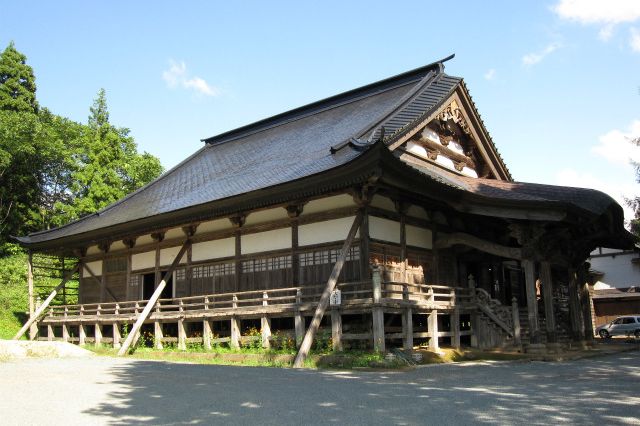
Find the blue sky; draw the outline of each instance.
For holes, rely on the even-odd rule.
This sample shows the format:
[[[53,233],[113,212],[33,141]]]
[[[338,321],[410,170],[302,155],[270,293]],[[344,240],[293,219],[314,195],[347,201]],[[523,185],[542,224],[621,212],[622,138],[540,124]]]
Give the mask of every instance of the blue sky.
[[[251,2],[142,2],[21,2],[0,0],[0,49],[13,40],[36,72],[39,103],[56,113],[85,123],[93,99],[100,88],[106,89],[112,124],[130,128],[140,148],[158,156],[167,169],[202,146],[200,139],[365,84],[412,69],[455,53],[457,57],[446,64],[446,72],[464,78],[486,125],[516,180],[596,188],[605,191],[622,203],[622,197],[640,193],[629,159],[640,156],[627,139],[640,135],[640,0],[460,1],[395,1]]]

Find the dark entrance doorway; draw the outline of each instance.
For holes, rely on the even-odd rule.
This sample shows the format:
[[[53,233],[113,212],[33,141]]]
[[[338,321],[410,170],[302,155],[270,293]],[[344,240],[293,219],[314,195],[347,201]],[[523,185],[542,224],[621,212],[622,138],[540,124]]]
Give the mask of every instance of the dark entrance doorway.
[[[155,289],[155,273],[149,273],[143,275],[143,291],[142,300],[148,300],[152,296]],[[173,287],[172,276],[170,276],[167,281],[167,284],[160,295],[160,299],[167,299],[172,298],[173,294]],[[163,276],[166,271],[161,271],[161,276]]]

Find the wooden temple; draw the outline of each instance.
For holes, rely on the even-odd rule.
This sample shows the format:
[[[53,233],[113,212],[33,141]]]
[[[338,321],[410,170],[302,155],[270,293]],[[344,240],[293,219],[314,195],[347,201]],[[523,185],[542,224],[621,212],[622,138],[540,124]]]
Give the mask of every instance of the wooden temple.
[[[260,330],[261,345],[269,348],[275,333],[288,335],[305,350],[318,329],[331,333],[333,348],[366,347],[379,351],[425,344],[434,351],[441,345],[487,348],[508,347],[529,351],[556,350],[564,345],[587,344],[593,335],[586,281],[588,254],[596,247],[627,248],[634,242],[624,227],[622,209],[612,198],[595,190],[515,182],[490,137],[462,79],[445,74],[444,60],[205,139],[202,149],[148,185],[100,211],[63,226],[18,238],[32,252],[78,258],[79,304],[49,304],[50,298],[33,311],[24,331],[31,327],[31,338],[125,346],[141,330],[149,330],[157,347],[171,342],[184,349],[189,342],[238,346],[257,336],[245,336],[249,326]]]

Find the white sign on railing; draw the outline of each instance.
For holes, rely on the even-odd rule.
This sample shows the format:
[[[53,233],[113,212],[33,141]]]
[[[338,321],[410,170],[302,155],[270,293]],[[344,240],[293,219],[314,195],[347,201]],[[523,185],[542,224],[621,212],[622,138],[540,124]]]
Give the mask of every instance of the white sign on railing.
[[[341,291],[338,289],[336,289],[332,291],[330,298],[330,306],[337,306],[341,305]]]

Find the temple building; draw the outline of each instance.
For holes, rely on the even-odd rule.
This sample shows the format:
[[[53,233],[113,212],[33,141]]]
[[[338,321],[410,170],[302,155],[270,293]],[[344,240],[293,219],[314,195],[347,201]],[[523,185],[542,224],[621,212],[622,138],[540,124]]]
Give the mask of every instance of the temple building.
[[[61,227],[21,237],[18,241],[31,252],[76,258],[79,283],[79,305],[43,304],[33,315],[32,338],[123,345],[123,332],[138,320],[153,336],[156,347],[173,341],[182,349],[188,343],[243,345],[249,327],[260,329],[262,345],[268,347],[277,335],[288,335],[301,346],[319,310],[320,328],[331,335],[334,348],[367,347],[380,351],[423,344],[436,351],[440,346],[508,347],[531,351],[559,350],[563,345],[588,342],[593,335],[585,261],[596,247],[633,248],[633,239],[624,227],[622,209],[610,196],[596,190],[515,182],[483,123],[463,79],[445,74],[444,62],[452,57],[203,140],[205,146],[151,183],[102,210]],[[331,297],[325,312],[321,296],[328,291]]]

